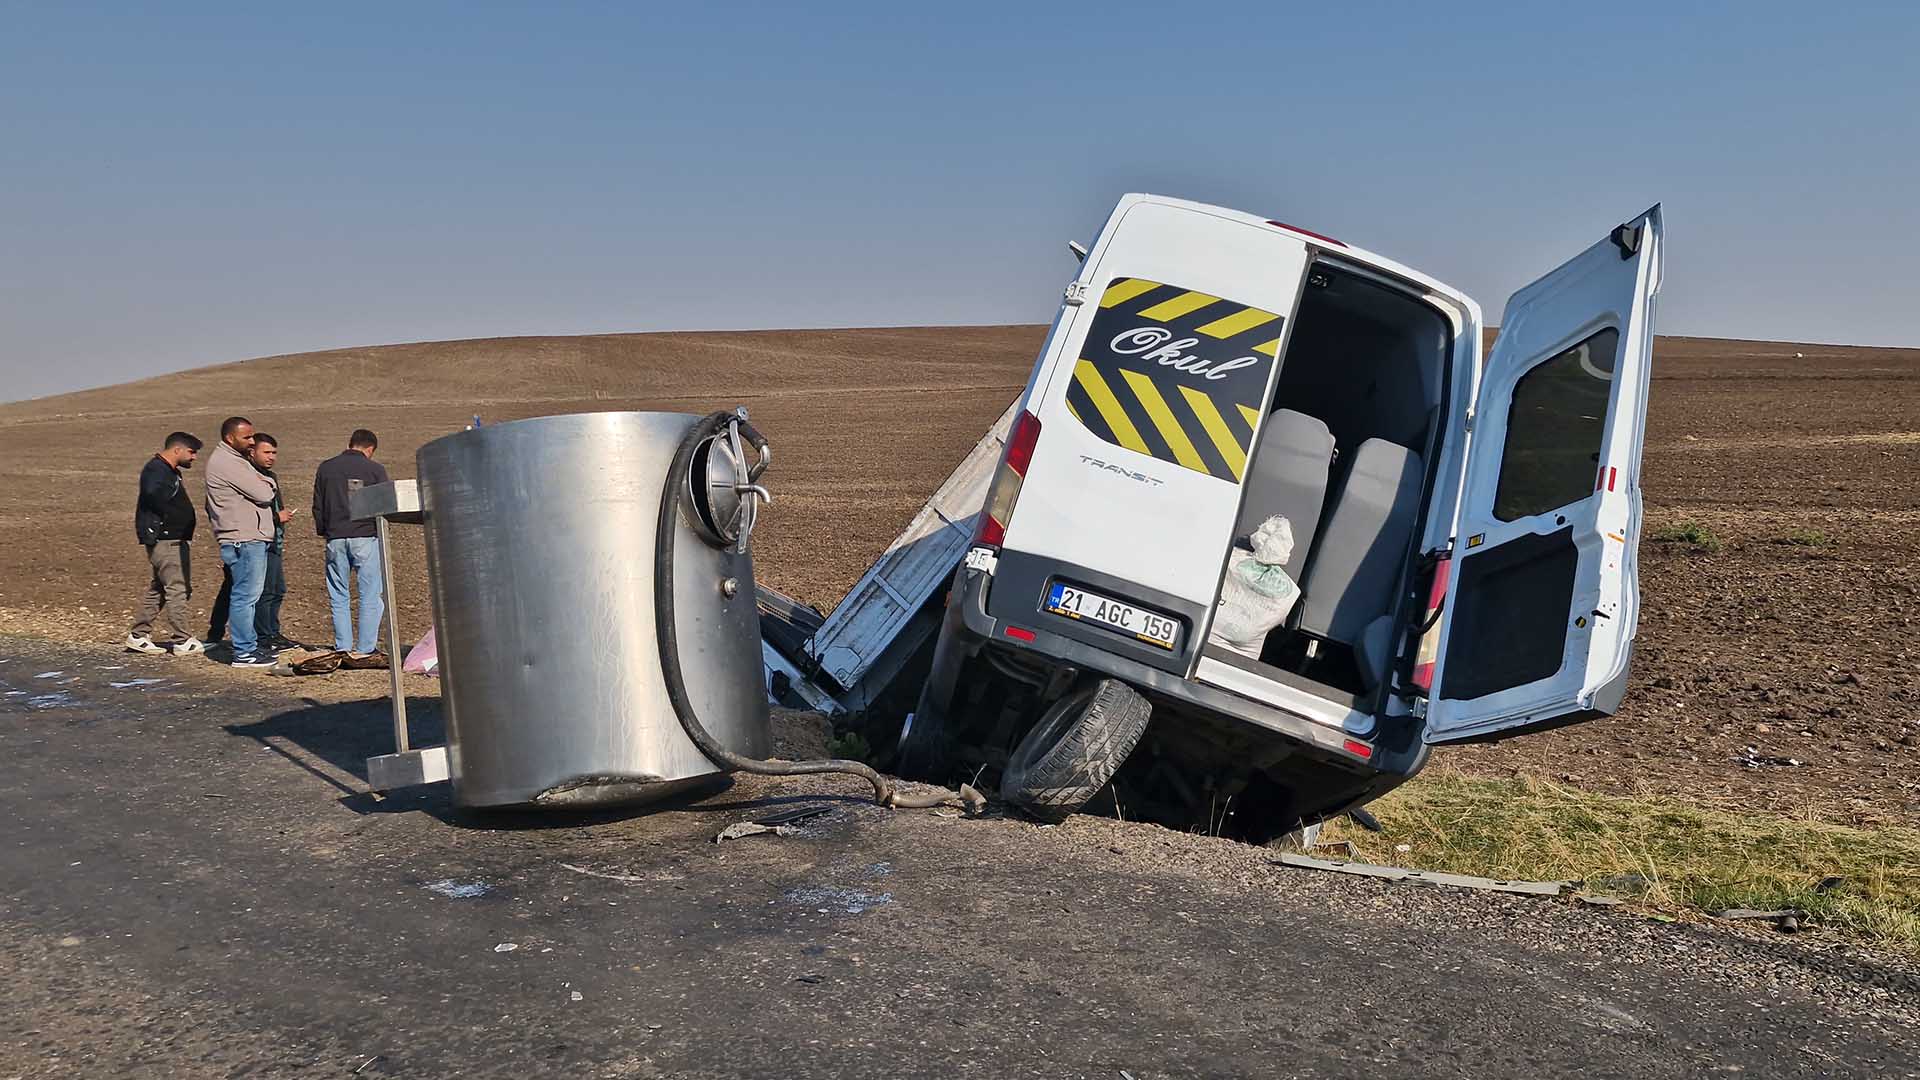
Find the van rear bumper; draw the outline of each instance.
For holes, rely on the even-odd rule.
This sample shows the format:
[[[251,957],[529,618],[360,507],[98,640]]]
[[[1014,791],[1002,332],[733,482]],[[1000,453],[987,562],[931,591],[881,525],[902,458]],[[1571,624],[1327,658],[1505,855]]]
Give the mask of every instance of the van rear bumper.
[[[1042,628],[1019,626],[1020,637],[1009,636],[1005,626],[988,613],[987,596],[993,577],[984,571],[964,568],[947,610],[944,636],[966,635],[972,644],[957,651],[969,656],[985,646],[1035,654],[1050,660],[1118,678],[1151,696],[1243,722],[1293,741],[1340,768],[1399,773],[1345,748],[1349,736],[1308,719],[1214,688]],[[1406,760],[1397,755],[1389,755],[1392,760]]]

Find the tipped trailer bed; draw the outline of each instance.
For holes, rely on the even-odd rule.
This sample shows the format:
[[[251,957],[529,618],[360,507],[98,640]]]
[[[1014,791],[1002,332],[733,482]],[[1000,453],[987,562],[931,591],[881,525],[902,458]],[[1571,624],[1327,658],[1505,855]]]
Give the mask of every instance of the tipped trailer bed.
[[[758,587],[768,697],[773,704],[817,710],[832,715],[911,710],[920,691],[941,622],[945,594],[972,541],[993,474],[1000,461],[1016,407],[1011,404],[902,531],[831,612],[824,614],[764,585]]]

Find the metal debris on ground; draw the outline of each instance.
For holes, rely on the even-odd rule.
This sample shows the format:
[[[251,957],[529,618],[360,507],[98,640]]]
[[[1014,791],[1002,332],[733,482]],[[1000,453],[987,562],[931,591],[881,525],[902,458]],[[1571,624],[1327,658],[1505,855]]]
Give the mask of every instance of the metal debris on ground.
[[[497,953],[503,953],[517,950],[519,947],[518,943],[507,942],[498,944],[493,947],[493,951]]]
[[[770,826],[795,823],[827,814],[833,807],[826,805],[815,804],[789,808],[753,820],[758,824]]]
[[[1513,894],[1557,897],[1573,889],[1576,884],[1570,881],[1523,881],[1495,879],[1339,860],[1328,860],[1283,852],[1275,861],[1281,865],[1419,884],[1501,892]]]
[[[1745,920],[1770,921],[1781,931],[1791,933],[1799,931],[1806,916],[1805,912],[1792,909],[1772,910],[1763,910],[1736,908],[1710,913],[1716,918],[1731,920]]]
[[[716,843],[767,833],[771,833],[777,836],[788,836],[797,830],[785,825],[765,825],[758,822],[749,821],[736,823],[727,827],[718,833],[715,838]]]
[[[569,863],[559,863],[562,868],[574,873],[586,876],[630,884],[652,884],[683,880],[678,876],[643,876],[595,870]]]

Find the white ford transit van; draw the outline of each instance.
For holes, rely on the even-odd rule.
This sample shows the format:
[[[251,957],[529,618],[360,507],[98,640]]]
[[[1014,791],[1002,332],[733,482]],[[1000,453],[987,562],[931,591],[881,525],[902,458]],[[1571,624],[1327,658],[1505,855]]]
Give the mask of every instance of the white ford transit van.
[[[998,768],[1006,798],[1042,817],[1061,818],[1099,795],[1127,815],[1262,839],[1358,806],[1417,772],[1434,744],[1503,738],[1612,713],[1623,693],[1636,625],[1641,456],[1662,245],[1657,206],[1510,298],[1492,352],[1483,357],[1481,308],[1469,297],[1414,270],[1325,236],[1244,213],[1154,195],[1121,198],[1070,285],[1025,390],[972,547],[953,584],[930,679],[900,738],[899,768],[925,777]],[[1287,618],[1250,651],[1209,640],[1232,550],[1274,515],[1288,519],[1295,545],[1280,567],[1299,590]]]

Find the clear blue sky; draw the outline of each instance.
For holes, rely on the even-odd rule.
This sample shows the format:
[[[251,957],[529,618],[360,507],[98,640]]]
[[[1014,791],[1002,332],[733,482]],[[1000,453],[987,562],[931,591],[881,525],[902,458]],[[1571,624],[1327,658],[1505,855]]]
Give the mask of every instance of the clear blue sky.
[[[1120,192],[1145,189],[1259,211],[1381,251],[1468,290],[1496,316],[1507,294],[1654,201],[1665,202],[1670,252],[1662,332],[1920,346],[1920,8],[1905,4],[1591,4],[1570,15],[1539,4],[893,4],[864,5],[150,5],[0,4],[0,401],[263,354],[406,340],[658,329],[1047,321],[1072,266],[1063,242],[1089,236]]]

